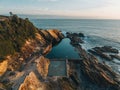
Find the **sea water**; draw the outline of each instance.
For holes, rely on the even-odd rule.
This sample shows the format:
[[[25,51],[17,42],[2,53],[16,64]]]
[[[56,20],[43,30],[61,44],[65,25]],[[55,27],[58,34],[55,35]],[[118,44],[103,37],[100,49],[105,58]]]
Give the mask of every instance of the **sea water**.
[[[82,32],[87,35],[97,36],[105,39],[111,40],[115,42],[119,42],[120,44],[120,20],[105,20],[89,19],[31,19],[31,21],[39,28],[48,29],[52,28],[51,29],[55,28],[53,29],[60,29],[61,31],[76,32]]]
[[[84,41],[86,42],[83,44],[82,43],[82,47],[86,49],[90,49],[96,46],[102,46],[106,45],[111,46],[118,49],[120,52],[120,20],[106,20],[88,19],[37,19],[31,18],[33,19],[30,19],[36,27],[43,29],[58,29],[64,32],[80,32],[84,33],[86,37],[85,37]],[[74,57],[72,58],[77,58],[79,57],[72,46],[70,44],[68,38],[67,40],[65,39],[57,46],[53,47],[52,51],[48,54],[48,57],[51,58],[69,58]],[[106,63],[116,71],[119,73],[120,73],[120,62],[117,60],[112,61],[114,62],[106,61]]]

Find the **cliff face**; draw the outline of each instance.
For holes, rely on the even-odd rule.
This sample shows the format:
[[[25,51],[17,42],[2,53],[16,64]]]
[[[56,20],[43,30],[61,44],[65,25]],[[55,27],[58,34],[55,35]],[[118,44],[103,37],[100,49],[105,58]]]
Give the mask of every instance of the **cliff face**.
[[[70,62],[68,58],[67,67],[67,71],[68,75],[63,77],[64,76],[55,76],[51,77],[47,76],[48,74],[50,62],[49,58],[45,58],[45,55],[51,50],[53,46],[61,41],[64,37],[62,33],[58,30],[40,30],[35,27],[28,19],[23,19],[19,18],[15,15],[9,17],[5,16],[0,17],[0,60],[1,58],[0,65],[0,90],[120,90],[120,85],[119,75],[116,73],[108,66],[104,63],[100,63],[97,59],[96,57],[89,53],[84,49],[82,47],[80,43],[84,43],[83,39],[81,39],[85,36],[81,33],[77,34],[78,33],[67,33],[67,37],[70,39],[70,43],[77,51],[81,59],[76,62],[71,61]],[[105,48],[110,52],[117,52],[118,54],[118,51],[109,47],[104,47],[100,48],[96,47],[104,52]]]
[[[55,44],[60,41],[63,37],[63,36],[59,30],[40,30],[33,25],[28,19],[24,19],[20,18],[16,15],[12,15],[14,16],[6,16],[6,17],[4,16],[0,17],[0,57],[1,59],[6,57],[8,55],[14,55],[17,51],[18,53],[21,52],[23,53],[27,50],[25,49],[30,49],[28,50],[26,51],[32,52],[39,48],[40,46],[44,46],[45,47],[50,44]]]
[[[0,61],[1,59],[0,66],[0,75],[3,75],[7,70],[12,71],[21,70],[21,66],[22,68],[24,63],[25,64],[30,61],[29,60],[35,56],[39,56],[40,54],[45,55],[52,49],[52,46],[60,42],[64,37],[62,33],[58,30],[40,30],[33,25],[27,18],[25,19],[20,18],[16,15],[12,15],[14,16],[0,16]],[[7,60],[4,60],[5,59]]]

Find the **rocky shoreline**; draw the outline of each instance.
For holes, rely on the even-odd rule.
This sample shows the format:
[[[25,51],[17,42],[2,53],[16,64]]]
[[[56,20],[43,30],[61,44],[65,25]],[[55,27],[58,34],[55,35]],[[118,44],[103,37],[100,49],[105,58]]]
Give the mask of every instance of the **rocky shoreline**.
[[[107,65],[103,62],[104,63],[100,63],[96,57],[95,55],[99,55],[101,58],[108,59],[108,57],[107,56],[103,54],[99,54],[96,52],[93,53],[93,52],[90,53],[83,49],[81,45],[81,43],[83,43],[84,42],[82,38],[84,37],[79,36],[79,32],[76,36],[74,33],[69,33],[67,37],[69,37],[71,41],[71,43],[77,50],[79,54],[82,59],[79,63],[80,64],[74,64],[75,66],[79,65],[79,67],[77,67],[81,70],[76,70],[76,72],[72,72],[73,75],[72,76],[76,77],[74,73],[78,73],[78,72],[81,73],[81,78],[79,80],[83,79],[83,81],[79,81],[81,83],[86,82],[84,83],[89,83],[89,85],[85,85],[89,88],[87,89],[84,88],[86,87],[82,87],[85,89],[79,89],[82,90],[102,90],[100,89],[105,90],[119,90],[120,88],[120,84],[119,86],[120,82],[120,75],[116,73]],[[113,53],[118,54],[118,51],[117,49],[113,48],[110,46],[106,46],[102,47],[96,47],[92,49],[98,50],[99,49],[98,53],[101,49],[102,52],[109,52]],[[94,84],[92,88],[90,85],[90,83],[93,83]],[[78,81],[78,80],[77,78],[76,81]],[[116,56],[119,57],[118,55]],[[88,51],[90,51],[89,49]],[[109,60],[111,60],[110,58]],[[76,74],[78,75],[80,74]]]
[[[83,44],[85,35],[82,33],[75,33],[67,32],[66,35],[68,36],[64,37],[64,36],[61,31],[57,30],[42,30],[35,28],[34,29],[38,32],[36,33],[35,34],[36,39],[27,39],[25,43],[21,49],[22,51],[18,53],[17,52],[15,56],[7,56],[6,60],[1,61],[0,64],[0,74],[1,72],[0,81],[0,90],[120,90],[120,75],[113,70],[113,69],[103,62],[101,64],[97,58],[98,55],[101,58],[103,58],[108,61],[112,61],[115,58],[119,60],[120,60],[120,56],[118,55],[119,51],[117,49],[110,46],[96,47],[89,50],[88,51],[83,48],[81,44]],[[48,76],[48,72],[50,63],[50,59],[45,57],[45,55],[49,53],[53,46],[59,43],[64,38],[68,38],[70,39],[70,43],[77,51],[81,59],[76,62],[73,59],[72,61],[68,61],[67,65],[68,69],[67,68],[68,76],[51,76],[53,77]],[[6,23],[10,25],[9,23],[14,23],[18,24],[23,23],[26,25],[22,25],[24,26],[28,26],[25,24],[26,21],[27,23],[28,19],[23,20],[15,16],[11,18],[5,17],[6,21],[7,19]],[[0,21],[0,27],[2,24],[5,21]],[[8,27],[15,28],[11,26],[10,26]],[[31,24],[30,25],[32,28]]]

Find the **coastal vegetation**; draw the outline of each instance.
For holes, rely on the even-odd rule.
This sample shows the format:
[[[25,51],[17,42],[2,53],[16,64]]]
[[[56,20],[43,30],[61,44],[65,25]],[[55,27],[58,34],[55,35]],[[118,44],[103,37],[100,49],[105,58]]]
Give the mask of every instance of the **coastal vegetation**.
[[[27,18],[25,19],[20,18],[16,15],[14,15],[11,11],[10,16],[0,16],[0,59],[1,57],[0,66],[0,90],[54,90],[102,90],[120,90],[119,79],[119,74],[117,73],[110,67],[106,64],[105,61],[111,62],[115,59],[113,58],[120,60],[119,51],[111,46],[107,46],[95,47],[88,50],[81,46],[86,43],[84,39],[87,37],[82,33],[78,33],[66,32],[65,38],[71,41],[68,43],[73,47],[78,55],[79,59],[75,59],[73,56],[72,59],[67,58],[65,59],[55,58],[51,59],[47,58],[46,54],[48,54],[51,50],[53,46],[58,44],[64,37],[64,36],[61,32],[61,31],[53,29],[49,30],[45,30],[36,28]],[[55,76],[54,74],[50,76],[49,77],[49,72],[56,73],[55,69],[59,72],[61,73],[61,69],[65,68],[65,76],[59,76],[61,75]],[[54,61],[59,61],[59,64],[61,60],[65,61],[65,65],[62,64],[62,66],[55,63]],[[104,62],[100,62],[99,63],[98,55],[101,61],[103,58]],[[52,65],[56,67],[52,67],[52,72],[50,69]],[[63,49],[62,52],[63,53],[65,49]],[[61,52],[58,49],[57,52]],[[55,53],[56,54],[60,55],[61,54]],[[73,54],[72,50],[71,53]],[[53,64],[52,61],[54,62]]]
[[[21,48],[24,44],[27,39],[30,38],[34,39],[35,38],[35,34],[37,30],[34,26],[28,19],[24,19],[24,20],[20,18],[19,19],[17,15],[11,15],[10,17],[0,16],[0,58],[5,58],[3,57],[10,54],[14,54],[16,52],[20,52]]]

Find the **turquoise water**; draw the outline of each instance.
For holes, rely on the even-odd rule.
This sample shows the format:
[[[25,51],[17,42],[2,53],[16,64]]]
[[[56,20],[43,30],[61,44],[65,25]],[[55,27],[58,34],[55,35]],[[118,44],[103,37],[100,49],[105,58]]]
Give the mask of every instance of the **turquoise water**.
[[[71,59],[72,58],[77,58],[75,59],[79,58],[79,56],[77,52],[75,51],[74,46],[73,48],[71,44],[70,46],[70,40],[67,38],[64,39],[60,42],[61,43],[56,46],[54,46],[50,53],[46,56],[49,58],[67,58]]]

